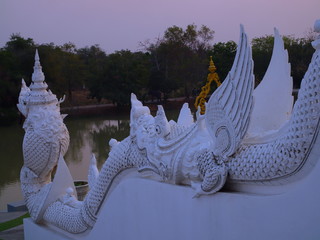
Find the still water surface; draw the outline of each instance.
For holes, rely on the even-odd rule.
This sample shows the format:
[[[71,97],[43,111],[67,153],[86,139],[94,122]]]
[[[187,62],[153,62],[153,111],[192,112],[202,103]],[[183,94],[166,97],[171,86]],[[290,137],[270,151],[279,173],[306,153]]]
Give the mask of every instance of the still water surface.
[[[112,137],[119,141],[128,136],[130,131],[129,126],[129,113],[119,115],[111,115],[95,117],[82,117],[74,118],[66,117],[65,123],[69,131],[70,137],[70,145],[65,157],[66,162],[74,179],[87,179],[87,172],[92,152],[95,153],[99,169],[102,165],[109,154],[109,146],[108,142]],[[22,147],[24,132],[21,125],[17,125],[7,127],[0,127],[0,160],[1,165],[0,170],[0,211],[5,211],[7,207],[7,203],[17,201],[22,199],[19,178],[20,170],[23,164]],[[166,113],[168,119],[176,120],[178,115],[178,111],[171,111]]]

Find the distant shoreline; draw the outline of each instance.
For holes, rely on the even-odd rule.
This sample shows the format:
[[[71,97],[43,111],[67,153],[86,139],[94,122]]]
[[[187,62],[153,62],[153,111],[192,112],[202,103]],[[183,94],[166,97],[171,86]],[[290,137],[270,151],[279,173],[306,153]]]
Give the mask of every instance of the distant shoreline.
[[[109,113],[117,114],[122,113],[129,113],[131,105],[122,106],[118,106],[112,103],[108,103],[104,104],[98,104],[78,106],[66,107],[61,107],[61,114],[67,114],[71,116],[93,115],[97,115],[101,114],[101,115]],[[150,108],[151,112],[155,112],[157,109],[157,105],[163,105],[164,109],[167,110],[179,109],[182,107],[183,103],[187,102],[191,110],[195,111],[194,103],[196,98],[192,97],[188,98],[182,97],[178,98],[170,98],[165,101],[148,101],[142,104]],[[293,89],[293,94],[295,101],[298,94],[299,89]]]
[[[67,114],[71,116],[93,115],[106,114],[111,112],[115,114],[120,113],[126,113],[130,112],[131,105],[121,106],[117,106],[116,104],[109,103],[105,104],[99,104],[79,106],[65,107],[61,107],[61,114]],[[191,97],[192,98],[186,98],[183,97],[179,98],[172,98],[168,99],[164,102],[165,101],[148,101],[143,104],[149,107],[152,112],[157,110],[157,105],[163,105],[164,108],[169,110],[176,109],[180,109],[185,102],[187,102],[192,110],[195,110],[194,105],[195,98]]]

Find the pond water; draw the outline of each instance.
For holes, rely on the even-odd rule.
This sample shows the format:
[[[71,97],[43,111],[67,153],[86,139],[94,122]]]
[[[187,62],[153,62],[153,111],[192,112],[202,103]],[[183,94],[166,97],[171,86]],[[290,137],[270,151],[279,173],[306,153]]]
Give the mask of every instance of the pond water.
[[[64,157],[74,180],[86,180],[87,176],[88,168],[92,153],[96,154],[99,169],[108,156],[109,150],[109,139],[114,138],[119,141],[128,136],[130,131],[129,126],[129,112],[119,115],[112,115],[93,117],[81,117],[73,118],[67,117],[64,121],[69,131],[70,137],[70,143],[68,151]],[[1,161],[0,174],[0,211],[5,211],[8,203],[22,200],[19,177],[20,171],[23,164],[22,145],[24,131],[21,124],[8,127],[0,127],[0,157]],[[170,111],[166,113],[168,120],[172,119],[176,120],[178,115],[178,111]]]

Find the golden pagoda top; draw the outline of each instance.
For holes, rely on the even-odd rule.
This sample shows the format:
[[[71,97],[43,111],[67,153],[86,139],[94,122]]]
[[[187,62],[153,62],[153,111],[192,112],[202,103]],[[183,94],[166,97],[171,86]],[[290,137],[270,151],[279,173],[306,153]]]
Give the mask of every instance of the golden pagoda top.
[[[214,81],[218,88],[221,84],[218,74],[214,71],[216,71],[216,68],[213,61],[212,56],[210,56],[210,60],[208,69],[210,73],[208,74],[206,83],[201,89],[200,95],[196,98],[194,106],[195,106],[197,110],[200,105],[200,113],[202,116],[205,112],[205,108],[206,98],[210,91],[211,82]]]

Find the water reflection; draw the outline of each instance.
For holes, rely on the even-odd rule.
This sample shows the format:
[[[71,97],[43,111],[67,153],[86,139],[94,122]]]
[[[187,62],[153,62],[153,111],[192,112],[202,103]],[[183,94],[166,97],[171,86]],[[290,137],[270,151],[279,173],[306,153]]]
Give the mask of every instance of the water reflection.
[[[91,155],[91,153],[95,153],[98,163],[99,168],[108,156],[109,148],[108,142],[111,138],[115,138],[120,141],[129,135],[129,114],[124,115],[92,117],[87,117],[73,118],[67,117],[65,120],[70,136],[70,145],[67,153],[65,159],[74,179],[87,179],[87,171]],[[10,202],[17,201],[22,199],[19,180],[20,176],[20,170],[23,164],[22,144],[24,133],[22,126],[17,124],[9,127],[0,127],[0,157],[1,161],[0,174],[0,211],[6,209],[6,204]]]
[[[17,189],[20,172],[20,170],[23,164],[22,151],[22,142],[24,131],[21,126],[17,125],[16,126],[4,127],[0,127],[0,160],[1,165],[0,170],[0,210],[6,208],[6,201],[3,205],[2,198],[4,201],[9,198],[10,192],[6,191],[6,186],[10,186],[9,188]],[[12,193],[13,197],[16,198],[16,197],[21,198],[21,194],[19,193],[16,194]]]
[[[91,117],[81,117],[73,118],[67,117],[65,120],[70,136],[70,145],[65,157],[66,162],[74,179],[87,179],[88,168],[92,152],[96,155],[99,169],[108,156],[109,150],[109,139],[114,138],[119,141],[129,136],[129,112],[122,115]],[[0,127],[0,157],[1,161],[0,174],[0,211],[6,209],[6,203],[17,201],[22,199],[21,195],[19,178],[20,170],[23,164],[22,144],[24,133],[22,126],[18,124],[10,127]],[[178,111],[171,111],[167,113],[168,119],[177,119]]]
[[[99,168],[103,164],[107,157],[110,150],[108,145],[110,138],[115,138],[120,141],[129,135],[129,118],[126,116],[118,116],[118,119],[92,118],[70,119],[65,121],[70,135],[70,145],[65,158],[73,177],[79,179],[87,179],[87,171],[92,152],[95,154]]]

